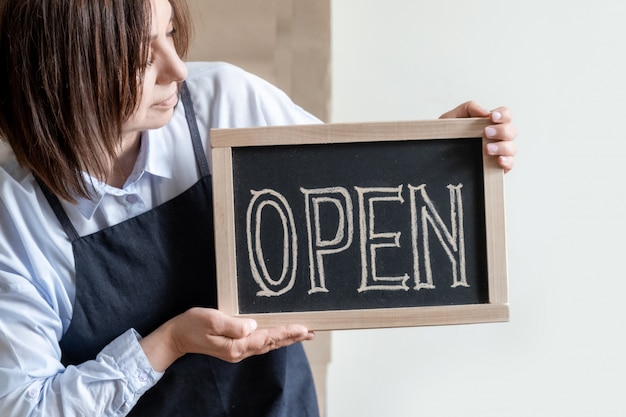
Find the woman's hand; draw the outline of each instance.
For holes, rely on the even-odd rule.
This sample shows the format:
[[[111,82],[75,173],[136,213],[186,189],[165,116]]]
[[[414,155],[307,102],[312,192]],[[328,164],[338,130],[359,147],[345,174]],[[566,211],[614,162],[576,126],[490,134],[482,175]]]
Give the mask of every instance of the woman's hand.
[[[163,371],[173,363],[178,358],[188,353],[195,353],[209,355],[233,363],[239,362],[248,357],[266,353],[271,350],[314,338],[314,334],[304,327],[297,325],[293,325],[268,329],[256,329],[256,321],[249,319],[230,317],[217,310],[206,308],[192,308],[184,313],[171,319],[152,333],[141,340],[140,343],[155,371]]]
[[[506,107],[500,107],[491,111],[486,110],[473,101],[469,101],[460,105],[454,109],[439,117],[442,118],[489,117],[493,124],[485,128],[484,133],[484,137],[494,141],[488,143],[486,147],[485,152],[489,155],[497,157],[498,164],[506,173],[513,168],[516,151],[516,147],[513,141],[517,134],[516,130],[511,122],[512,118],[510,110]]]

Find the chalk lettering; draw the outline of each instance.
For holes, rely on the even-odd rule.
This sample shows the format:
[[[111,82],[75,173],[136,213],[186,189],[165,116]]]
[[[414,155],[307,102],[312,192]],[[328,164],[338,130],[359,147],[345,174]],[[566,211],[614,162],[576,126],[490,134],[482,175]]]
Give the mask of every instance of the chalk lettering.
[[[246,227],[249,261],[253,277],[262,289],[256,294],[260,296],[278,296],[290,291],[295,282],[297,266],[297,238],[295,224],[292,211],[286,199],[279,193],[273,190],[266,189],[261,191],[251,190],[252,198],[248,207],[246,219]],[[273,279],[268,272],[264,257],[261,236],[262,211],[270,207],[275,209],[281,220],[283,232],[283,259],[281,275],[278,279]]]
[[[259,191],[250,190],[252,197],[247,208],[246,225],[248,253],[252,275],[260,288],[256,296],[274,297],[287,293],[293,288],[296,278],[298,254],[298,238],[292,209],[286,198],[275,190],[266,189]],[[413,267],[414,290],[435,289],[431,256],[431,241],[437,241],[447,256],[451,266],[451,287],[469,287],[466,271],[463,200],[461,191],[463,184],[448,185],[450,204],[450,220],[448,228],[426,191],[426,184],[415,186],[407,185],[410,202],[410,226]],[[310,288],[308,294],[328,292],[324,256],[341,252],[352,246],[354,231],[354,213],[352,200],[346,188],[337,186],[315,189],[299,188],[304,197],[308,248]],[[354,187],[358,200],[359,247],[361,263],[359,292],[372,291],[409,291],[410,275],[380,276],[377,268],[378,256],[380,249],[400,249],[402,230],[380,231],[376,221],[377,208],[387,204],[404,204],[403,185],[395,187]],[[278,278],[273,278],[269,272],[264,254],[261,228],[264,210],[274,210],[278,215],[282,232],[282,269]],[[322,206],[325,214],[336,213],[336,222],[323,222]],[[333,225],[330,230],[322,230],[323,225]]]
[[[353,234],[353,214],[352,201],[347,190],[343,186],[317,189],[300,189],[305,197],[305,210],[307,225],[308,242],[309,264],[311,287],[309,294],[317,292],[327,292],[323,257],[328,254],[333,254],[343,251],[352,244]],[[322,204],[335,206],[338,217],[338,223],[334,238],[329,240],[322,239],[320,208]]]
[[[416,284],[414,288],[418,290],[435,288],[431,263],[429,230],[432,229],[437,237],[440,244],[446,253],[452,266],[452,287],[464,286],[469,287],[466,274],[465,243],[463,220],[463,205],[461,193],[462,184],[448,186],[450,194],[450,214],[451,230],[448,229],[435,207],[432,201],[426,192],[426,184],[415,187],[409,184],[411,212],[412,244],[414,263],[414,273]],[[425,276],[425,281],[422,281],[422,275],[420,270],[418,242],[420,229],[422,237],[421,241],[423,253]],[[419,210],[418,209],[417,199],[421,200]]]
[[[373,188],[367,188],[355,187],[358,196],[359,208],[360,241],[361,255],[361,285],[358,290],[360,292],[372,290],[408,290],[407,282],[409,278],[408,273],[401,276],[378,276],[376,265],[378,248],[400,248],[401,231],[387,232],[375,232],[375,204],[398,202],[402,205],[404,201],[401,195],[402,191],[402,185],[394,188],[387,187]]]

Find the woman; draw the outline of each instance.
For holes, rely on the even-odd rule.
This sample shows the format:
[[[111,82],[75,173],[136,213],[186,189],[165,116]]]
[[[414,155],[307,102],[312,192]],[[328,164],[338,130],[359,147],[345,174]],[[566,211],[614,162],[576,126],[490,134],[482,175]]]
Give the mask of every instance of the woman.
[[[253,320],[228,317],[215,310],[209,130],[214,127],[236,127],[320,122],[266,82],[227,64],[182,63],[190,34],[185,0],[53,0],[3,0],[0,8],[0,132],[10,148],[0,163],[0,415],[13,416],[292,416],[317,416],[318,412],[309,367],[299,342],[314,338],[307,329],[297,325],[258,330]],[[486,152],[497,157],[505,171],[513,167],[515,133],[506,107],[490,113],[469,101],[443,117],[489,116],[495,123],[484,132],[495,140]]]

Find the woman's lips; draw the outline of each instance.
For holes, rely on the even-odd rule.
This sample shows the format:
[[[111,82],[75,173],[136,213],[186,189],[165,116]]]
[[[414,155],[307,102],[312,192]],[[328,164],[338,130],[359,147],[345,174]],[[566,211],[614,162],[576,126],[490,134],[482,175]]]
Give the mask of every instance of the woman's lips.
[[[167,108],[171,108],[175,106],[178,102],[178,95],[179,94],[175,93],[168,97],[164,100],[155,104],[155,107]]]

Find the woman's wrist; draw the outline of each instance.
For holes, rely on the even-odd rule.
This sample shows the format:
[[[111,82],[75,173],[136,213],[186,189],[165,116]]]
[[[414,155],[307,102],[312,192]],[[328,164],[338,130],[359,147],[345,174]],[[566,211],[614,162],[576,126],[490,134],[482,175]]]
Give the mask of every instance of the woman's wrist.
[[[175,320],[170,320],[145,337],[140,340],[140,344],[153,369],[158,372],[163,372],[173,363],[179,358],[185,354],[175,347],[177,346],[174,340]]]

